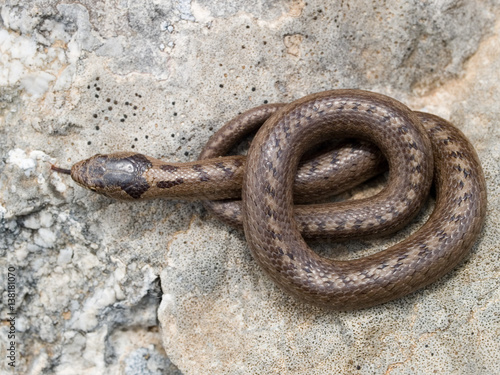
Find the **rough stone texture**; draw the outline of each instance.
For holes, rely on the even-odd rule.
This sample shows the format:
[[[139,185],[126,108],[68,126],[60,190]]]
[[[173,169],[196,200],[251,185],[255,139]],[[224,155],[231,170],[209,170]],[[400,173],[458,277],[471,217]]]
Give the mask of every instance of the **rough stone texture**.
[[[44,0],[4,1],[0,3],[0,284],[1,295],[0,352],[6,354],[9,330],[7,292],[8,266],[16,267],[16,371],[28,374],[253,374],[384,374],[494,374],[500,367],[499,179],[500,23],[500,4],[496,1],[306,1],[167,1],[125,2],[97,1],[64,2]],[[241,111],[265,102],[286,101],[325,89],[357,87],[385,93],[409,104],[412,108],[432,112],[451,120],[468,135],[480,155],[488,182],[489,206],[485,228],[467,261],[436,284],[403,299],[370,309],[350,313],[327,312],[299,304],[281,293],[252,261],[242,234],[213,220],[197,202],[154,201],[131,204],[111,201],[81,189],[66,177],[49,172],[50,161],[64,167],[93,154],[132,149],[177,162],[195,159],[206,139],[222,124]],[[426,219],[424,212],[410,228],[390,239],[313,245],[323,254],[344,258],[363,255],[399,241]],[[356,189],[346,196],[363,196],[380,187],[376,180],[368,189]],[[12,373],[3,354],[0,372]]]

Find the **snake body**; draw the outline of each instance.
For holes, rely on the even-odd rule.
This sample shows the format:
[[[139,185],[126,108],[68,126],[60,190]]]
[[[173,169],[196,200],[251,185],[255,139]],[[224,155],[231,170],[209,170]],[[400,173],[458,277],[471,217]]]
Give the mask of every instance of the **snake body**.
[[[242,203],[226,202],[207,202],[208,207],[229,223],[243,226],[253,257],[273,280],[284,290],[302,301],[334,309],[346,310],[368,307],[401,297],[433,282],[454,268],[467,254],[480,232],[486,212],[486,193],[484,177],[475,150],[462,133],[448,122],[436,116],[412,111],[398,101],[379,94],[358,90],[335,90],[310,95],[287,105],[277,104],[258,107],[245,113],[226,125],[209,141],[198,161],[187,163],[168,163],[136,153],[120,153],[95,156],[75,164],[71,170],[72,178],[80,185],[107,196],[120,199],[140,199],[158,197],[215,200],[242,197]],[[323,258],[308,248],[302,237],[330,237],[340,239],[389,233],[399,229],[417,213],[429,190],[433,174],[436,187],[436,203],[432,215],[419,230],[402,242],[376,254],[348,261],[341,261]],[[294,206],[294,201],[308,201],[312,192],[326,188],[338,192],[372,176],[384,168],[385,162],[373,145],[356,141],[348,141],[324,156],[300,163],[301,155],[325,139],[353,138],[373,142],[386,158],[390,170],[387,186],[374,197],[337,203]],[[218,157],[230,149],[236,140],[262,124],[246,156]]]

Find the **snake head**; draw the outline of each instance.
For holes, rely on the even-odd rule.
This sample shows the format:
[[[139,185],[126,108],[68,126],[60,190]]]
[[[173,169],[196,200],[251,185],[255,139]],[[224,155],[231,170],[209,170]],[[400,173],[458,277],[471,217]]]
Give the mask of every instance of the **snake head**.
[[[107,155],[98,154],[73,165],[70,173],[73,180],[83,187],[106,196],[117,199],[140,199],[143,193],[149,189],[149,185],[143,175],[152,165],[151,161],[144,155],[130,152],[121,152]]]

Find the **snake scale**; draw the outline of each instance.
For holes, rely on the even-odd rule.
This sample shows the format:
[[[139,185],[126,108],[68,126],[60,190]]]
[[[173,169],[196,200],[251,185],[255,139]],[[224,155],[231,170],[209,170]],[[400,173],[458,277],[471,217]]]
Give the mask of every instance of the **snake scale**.
[[[109,197],[120,199],[140,199],[162,197],[206,200],[207,207],[228,223],[242,226],[254,259],[282,289],[304,302],[339,310],[359,309],[383,303],[401,297],[432,283],[455,267],[467,254],[480,233],[486,210],[486,190],[484,176],[475,150],[462,133],[448,122],[434,115],[412,111],[399,102],[384,95],[358,90],[333,90],[310,95],[289,104],[270,104],[249,110],[228,123],[211,138],[197,161],[186,163],[169,163],[136,153],[126,152],[95,156],[77,163],[70,170],[54,167],[56,171],[70,174],[78,184]],[[386,234],[399,230],[416,215],[429,191],[433,177],[436,191],[435,208],[427,222],[407,239],[383,251],[357,259],[342,261],[320,257],[307,246],[303,237],[328,237],[339,239]],[[294,202],[304,202],[349,188],[373,176],[385,168],[390,167],[387,185],[373,197],[336,203],[325,203],[294,206]],[[229,151],[235,142],[260,127],[246,156],[221,156]],[[324,141],[343,139],[326,154],[301,161],[306,152]],[[241,202],[226,200],[241,197]]]

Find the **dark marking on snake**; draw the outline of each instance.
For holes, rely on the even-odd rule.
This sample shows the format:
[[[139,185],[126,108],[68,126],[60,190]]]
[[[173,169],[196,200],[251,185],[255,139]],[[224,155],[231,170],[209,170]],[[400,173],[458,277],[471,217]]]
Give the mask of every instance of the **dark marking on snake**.
[[[185,181],[181,178],[177,178],[176,180],[168,181],[160,181],[157,183],[157,187],[162,189],[166,189],[171,188],[178,185],[182,184]]]
[[[234,172],[230,167],[226,167],[226,165],[222,162],[218,162],[214,164],[215,166],[223,171],[227,177],[231,177],[234,173]]]
[[[167,172],[176,172],[179,168],[176,166],[171,165],[167,164],[160,166],[160,169]]]
[[[210,175],[206,172],[201,164],[196,164],[192,166],[192,169],[199,173],[200,176],[199,179],[201,182],[205,182],[210,180]]]

